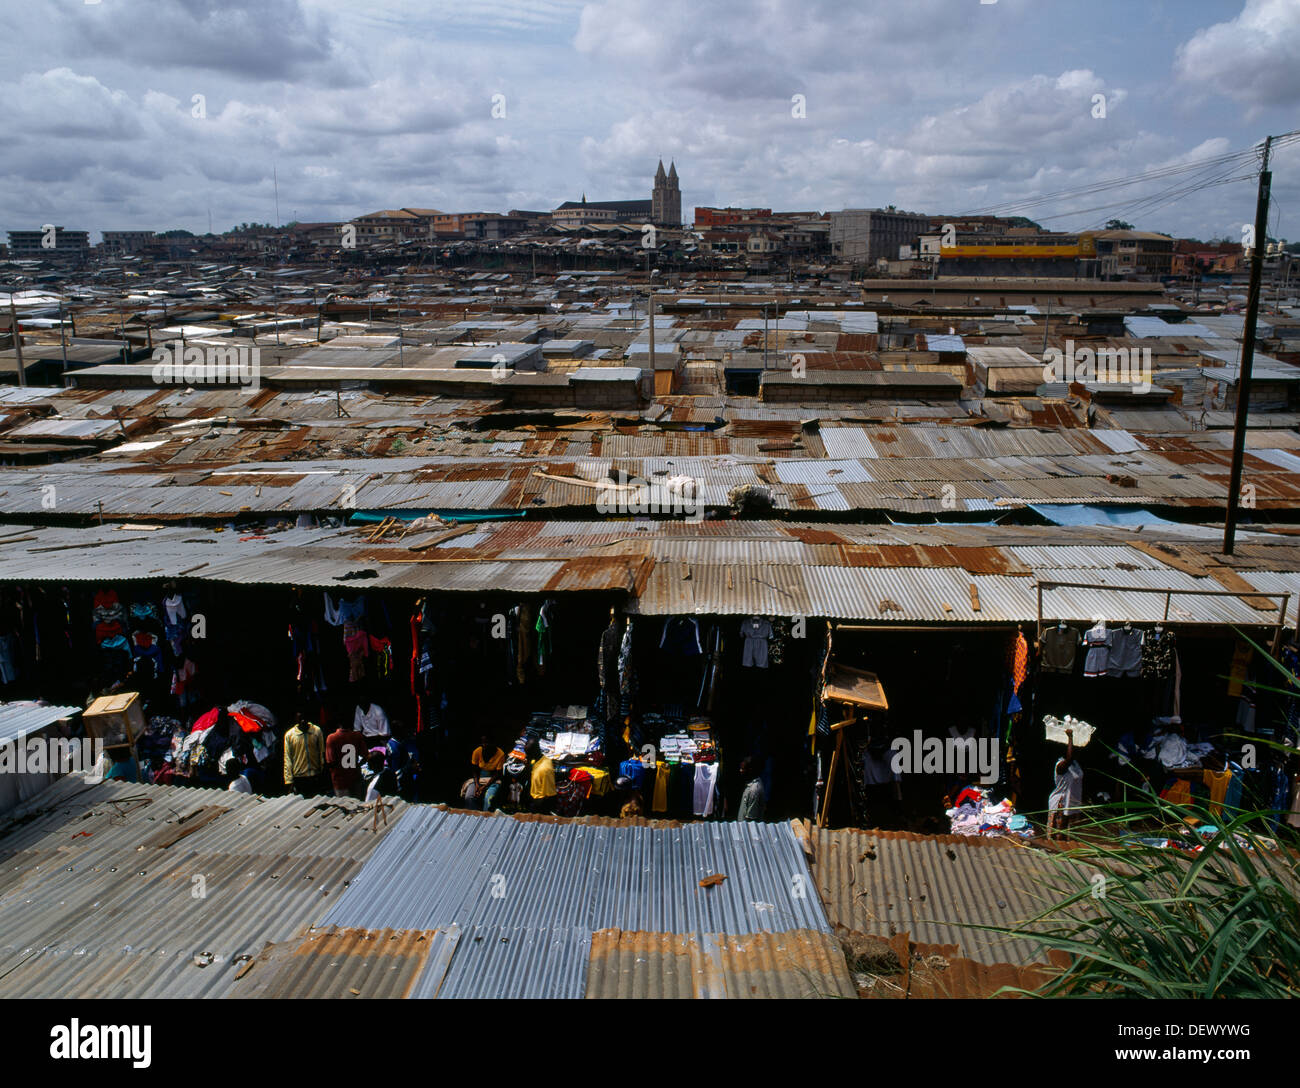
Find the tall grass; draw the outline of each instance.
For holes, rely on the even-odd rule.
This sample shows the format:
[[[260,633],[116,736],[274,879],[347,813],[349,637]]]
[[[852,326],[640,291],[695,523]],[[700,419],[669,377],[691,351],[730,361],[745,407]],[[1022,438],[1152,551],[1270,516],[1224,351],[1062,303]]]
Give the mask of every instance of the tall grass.
[[[1067,835],[1064,847],[1053,852],[1054,872],[1046,884],[1053,905],[1014,927],[981,927],[1040,941],[1057,965],[1037,996],[1118,996],[1179,998],[1300,996],[1300,876],[1294,851],[1254,830],[1268,813],[1247,811],[1220,825],[1205,810],[1152,798],[1124,804],[1118,814],[1103,816],[1085,812],[1085,822]],[[1189,846],[1202,846],[1199,853],[1144,842],[1167,835]],[[1189,821],[1198,819],[1219,829],[1205,838],[1190,830]]]
[[[1275,838],[1266,834],[1271,811],[1214,814],[1202,804],[1177,805],[1149,793],[1119,805],[1083,809],[1080,823],[1058,839],[1047,889],[1053,905],[1016,926],[977,927],[1039,940],[1056,965],[1035,996],[1119,996],[1165,998],[1300,997],[1300,871],[1296,832],[1282,824]],[[1191,849],[1163,847],[1147,840],[1169,838]],[[1194,824],[1218,829],[1207,836],[1193,830]],[[1286,676],[1284,668],[1256,644],[1263,656]],[[1274,742],[1251,736],[1251,743],[1278,748]]]

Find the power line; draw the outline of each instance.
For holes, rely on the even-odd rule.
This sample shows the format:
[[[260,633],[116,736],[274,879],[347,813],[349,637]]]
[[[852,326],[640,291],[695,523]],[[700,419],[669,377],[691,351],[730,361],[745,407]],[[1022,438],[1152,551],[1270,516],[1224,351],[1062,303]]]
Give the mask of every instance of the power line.
[[[1106,179],[1095,183],[1017,200],[1007,201],[963,214],[968,215],[990,215],[1011,211],[1025,211],[1077,197],[1090,195],[1192,172],[1203,174],[1220,166],[1230,166],[1234,169],[1258,158],[1260,152],[1258,144],[1252,146],[1186,163],[1159,168],[1130,176]],[[1274,140],[1274,150],[1300,141],[1300,129]],[[1109,207],[1123,206],[1123,202],[1043,217],[1033,217],[1053,219],[1072,214],[1084,214]]]

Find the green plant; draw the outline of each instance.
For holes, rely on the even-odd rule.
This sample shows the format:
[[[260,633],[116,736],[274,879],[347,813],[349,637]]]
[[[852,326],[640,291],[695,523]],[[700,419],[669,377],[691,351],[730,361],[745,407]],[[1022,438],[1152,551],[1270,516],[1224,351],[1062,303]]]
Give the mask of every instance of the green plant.
[[[980,927],[1039,940],[1058,964],[1036,996],[1118,996],[1180,998],[1300,996],[1300,910],[1296,856],[1292,850],[1255,830],[1267,813],[1255,811],[1240,814],[1203,837],[1189,825],[1215,826],[1209,811],[1152,797],[1120,806],[1119,813],[1089,819],[1069,834],[1067,848],[1053,854],[1054,876],[1047,883],[1054,905],[1015,927]]]
[[[1019,925],[975,927],[1039,940],[1056,965],[1033,996],[1118,996],[1178,998],[1300,997],[1300,872],[1294,831],[1282,824],[1275,839],[1264,833],[1275,813],[1261,810],[1219,815],[1200,805],[1178,805],[1146,793],[1138,800],[1082,812],[1083,822],[1066,833],[1062,849],[1053,853],[1054,871],[1047,883],[1053,905]],[[1252,645],[1287,678],[1288,687],[1268,689],[1295,698],[1289,672],[1253,640]],[[1251,736],[1251,743],[1281,749],[1275,742]]]

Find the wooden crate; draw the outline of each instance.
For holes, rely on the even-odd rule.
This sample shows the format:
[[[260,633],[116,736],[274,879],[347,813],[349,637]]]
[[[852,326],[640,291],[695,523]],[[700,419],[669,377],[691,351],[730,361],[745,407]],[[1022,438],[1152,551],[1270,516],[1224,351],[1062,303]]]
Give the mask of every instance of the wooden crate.
[[[146,730],[142,702],[138,692],[123,692],[119,694],[97,698],[83,713],[82,718],[88,735],[102,741],[106,747],[125,744],[133,745]]]

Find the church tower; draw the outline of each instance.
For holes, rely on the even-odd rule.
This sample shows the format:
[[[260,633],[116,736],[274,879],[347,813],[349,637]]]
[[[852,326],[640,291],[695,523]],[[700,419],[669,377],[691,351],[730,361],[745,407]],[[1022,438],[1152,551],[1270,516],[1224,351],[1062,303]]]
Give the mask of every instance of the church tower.
[[[660,159],[655,176],[652,197],[652,220],[657,225],[678,228],[681,224],[681,199],[678,176],[673,162],[666,175]]]

